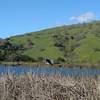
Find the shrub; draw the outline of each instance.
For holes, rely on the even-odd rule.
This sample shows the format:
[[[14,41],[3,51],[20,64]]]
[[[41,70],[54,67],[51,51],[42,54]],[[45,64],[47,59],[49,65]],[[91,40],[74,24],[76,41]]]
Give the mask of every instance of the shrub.
[[[65,61],[65,59],[61,57],[59,57],[53,62],[56,64],[64,63]]]
[[[42,57],[38,57],[37,61],[38,60],[40,62],[44,60],[44,58]]]

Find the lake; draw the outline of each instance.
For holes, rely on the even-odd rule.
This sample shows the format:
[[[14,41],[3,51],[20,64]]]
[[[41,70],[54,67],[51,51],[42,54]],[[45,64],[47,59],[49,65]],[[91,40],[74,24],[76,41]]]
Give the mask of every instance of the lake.
[[[28,72],[32,71],[30,72],[37,74],[42,74],[42,73],[46,74],[50,74],[57,73],[55,74],[59,73],[63,75],[67,75],[72,76],[82,75],[91,76],[100,75],[100,69],[86,68],[86,67],[81,69],[77,68],[70,68],[60,67],[62,68],[55,67],[57,68],[51,67],[42,67],[36,68],[38,67],[32,67],[18,66],[6,66],[0,65],[0,73],[5,73],[9,72],[17,74],[22,74]]]

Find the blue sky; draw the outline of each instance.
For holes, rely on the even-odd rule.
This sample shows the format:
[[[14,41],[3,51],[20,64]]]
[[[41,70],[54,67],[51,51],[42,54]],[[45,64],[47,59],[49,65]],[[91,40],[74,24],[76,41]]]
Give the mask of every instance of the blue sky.
[[[0,0],[0,38],[5,38],[10,36],[17,35],[29,32],[41,30],[47,28],[53,27],[66,24],[70,24],[92,20],[96,19],[100,19],[100,0]]]

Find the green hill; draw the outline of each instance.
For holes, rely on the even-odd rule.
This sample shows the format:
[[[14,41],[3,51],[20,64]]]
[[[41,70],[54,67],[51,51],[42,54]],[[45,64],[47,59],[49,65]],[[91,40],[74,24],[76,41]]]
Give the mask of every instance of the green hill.
[[[25,55],[32,58],[42,60],[46,58],[48,58],[52,59],[56,62],[76,63],[91,63],[93,64],[100,63],[100,21],[93,21],[95,22],[79,24],[71,25],[67,25],[59,27],[57,27],[40,31],[36,32],[27,33],[23,35],[15,36],[7,39],[8,41],[14,45],[21,45],[25,48],[24,49],[21,53],[23,55]]]

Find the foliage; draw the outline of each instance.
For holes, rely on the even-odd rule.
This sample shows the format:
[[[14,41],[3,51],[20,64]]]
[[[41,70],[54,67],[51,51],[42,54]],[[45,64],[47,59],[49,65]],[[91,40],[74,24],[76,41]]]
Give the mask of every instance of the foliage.
[[[42,60],[38,58],[47,58],[51,59],[55,61],[60,58],[66,59],[65,60],[65,62],[68,63],[84,63],[84,61],[88,61],[86,62],[95,64],[99,62],[100,62],[100,25],[100,21],[95,21],[93,22],[80,24],[76,24],[67,26],[56,27],[51,29],[48,29],[36,32],[33,32],[22,35],[11,37],[7,39],[6,40],[5,45],[0,45],[0,60],[5,60],[5,55],[6,57],[6,58],[14,54],[15,55],[25,55],[28,57],[42,61]]]

